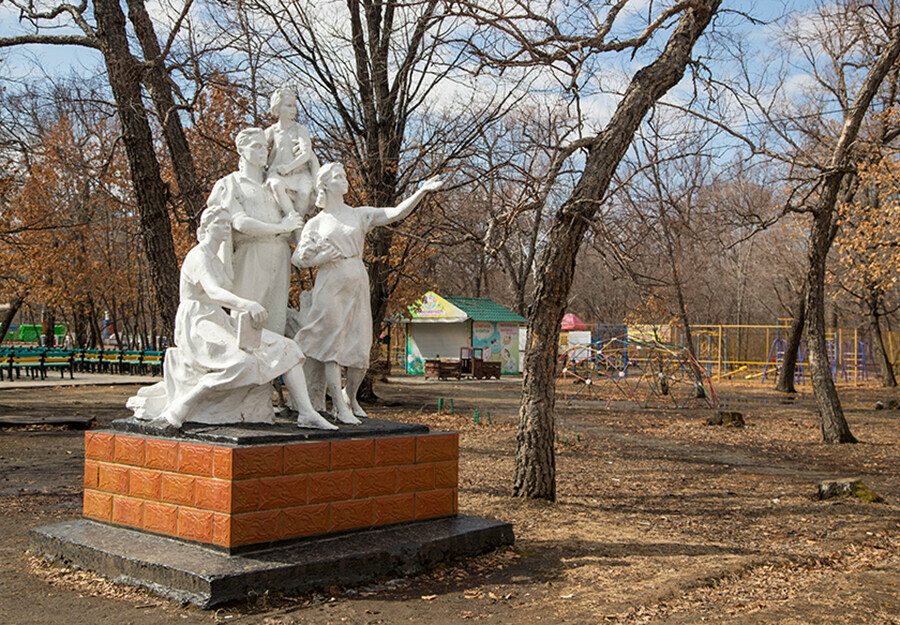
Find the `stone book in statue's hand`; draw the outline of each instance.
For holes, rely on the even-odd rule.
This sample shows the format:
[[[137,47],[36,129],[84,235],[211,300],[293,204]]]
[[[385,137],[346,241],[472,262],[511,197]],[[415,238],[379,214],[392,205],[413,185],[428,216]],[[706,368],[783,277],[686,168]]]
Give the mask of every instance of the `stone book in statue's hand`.
[[[252,351],[260,346],[263,328],[262,324],[254,325],[251,315],[247,312],[241,312],[238,316],[238,345],[240,349],[248,352]]]

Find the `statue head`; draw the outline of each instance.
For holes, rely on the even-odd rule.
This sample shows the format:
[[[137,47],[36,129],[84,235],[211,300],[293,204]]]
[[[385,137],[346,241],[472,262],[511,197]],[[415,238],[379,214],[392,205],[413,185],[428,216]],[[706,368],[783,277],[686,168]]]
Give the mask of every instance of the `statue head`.
[[[210,225],[219,220],[230,222],[230,215],[226,207],[221,205],[213,205],[206,208],[202,213],[199,226],[196,233],[198,241],[203,241],[207,236]]]
[[[234,141],[241,159],[258,166],[265,166],[267,159],[267,144],[264,131],[260,128],[252,127],[241,130]]]
[[[318,170],[315,183],[316,193],[316,206],[320,208],[324,208],[328,191],[335,176],[343,178],[344,186],[341,190],[341,196],[346,192],[346,174],[343,166],[339,163],[327,163]]]
[[[294,109],[292,118],[296,116],[298,101],[296,92],[291,87],[282,87],[274,90],[270,96],[270,112],[274,117],[279,117],[279,111],[283,105],[293,105]]]

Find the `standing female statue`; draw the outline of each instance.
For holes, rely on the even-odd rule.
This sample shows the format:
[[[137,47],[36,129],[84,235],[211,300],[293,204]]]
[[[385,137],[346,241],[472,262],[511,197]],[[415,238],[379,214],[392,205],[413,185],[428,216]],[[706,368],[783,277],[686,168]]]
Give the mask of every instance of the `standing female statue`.
[[[303,216],[282,209],[265,178],[267,151],[265,132],[259,128],[247,128],[238,133],[235,142],[240,158],[238,170],[221,178],[215,185],[207,202],[208,206],[225,206],[230,214],[232,227],[234,280],[232,291],[241,297],[261,304],[268,314],[265,328],[283,336],[285,331],[290,279],[290,236],[303,225]]]
[[[204,211],[198,231],[199,243],[189,251],[182,266],[180,281],[180,300],[175,323],[175,347],[167,350],[164,365],[164,381],[142,389],[127,404],[139,419],[160,419],[179,429],[186,420],[204,423],[273,422],[271,381],[282,375],[298,412],[298,426],[322,429],[338,429],[314,411],[309,401],[302,364],[303,354],[295,342],[263,327],[269,314],[260,303],[239,296],[232,292],[233,271],[224,249],[230,243],[231,221],[227,207],[213,205]],[[246,315],[239,323],[254,326],[258,345],[239,347],[238,320],[226,313],[223,306]]]
[[[328,163],[319,170],[316,180],[316,205],[323,210],[305,224],[291,261],[300,268],[318,266],[315,284],[312,290],[308,310],[300,311],[304,319],[298,338],[302,349],[309,359],[324,364],[326,383],[333,400],[335,417],[343,423],[359,423],[355,416],[367,416],[357,402],[356,394],[368,367],[373,333],[368,276],[363,261],[365,235],[372,228],[396,222],[411,213],[427,193],[440,189],[443,183],[437,178],[430,179],[409,198],[393,208],[348,207],[342,199],[349,189],[346,174],[341,164]],[[347,367],[347,403],[341,392],[341,366]],[[313,389],[313,404],[321,408],[324,404],[324,396],[320,397],[318,389]]]

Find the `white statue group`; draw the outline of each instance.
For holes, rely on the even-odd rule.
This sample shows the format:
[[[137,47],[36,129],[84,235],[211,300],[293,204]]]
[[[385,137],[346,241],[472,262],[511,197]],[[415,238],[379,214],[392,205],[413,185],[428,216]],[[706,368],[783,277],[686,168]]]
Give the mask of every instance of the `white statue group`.
[[[239,170],[219,180],[212,191],[197,232],[198,244],[188,252],[181,269],[180,300],[175,323],[175,347],[166,351],[163,382],[142,389],[127,402],[137,418],[164,422],[179,429],[185,421],[205,423],[273,422],[272,381],[282,376],[300,427],[338,429],[319,413],[325,411],[325,385],[332,398],[333,417],[341,423],[356,424],[365,413],[355,398],[368,366],[373,334],[368,277],[363,261],[365,235],[371,228],[395,222],[409,215],[427,193],[439,189],[443,182],[433,177],[397,208],[349,207],[343,201],[349,185],[342,165],[333,162],[320,167],[313,152],[308,129],[297,121],[297,95],[284,87],[271,94],[271,112],[279,120],[266,130],[251,128],[241,131],[235,140],[240,159]],[[293,322],[300,329],[287,338],[290,263],[302,268],[318,267],[315,285]],[[346,390],[341,387],[342,367],[346,367]],[[313,205],[322,211],[307,221]],[[299,231],[299,237],[292,255],[291,244]]]

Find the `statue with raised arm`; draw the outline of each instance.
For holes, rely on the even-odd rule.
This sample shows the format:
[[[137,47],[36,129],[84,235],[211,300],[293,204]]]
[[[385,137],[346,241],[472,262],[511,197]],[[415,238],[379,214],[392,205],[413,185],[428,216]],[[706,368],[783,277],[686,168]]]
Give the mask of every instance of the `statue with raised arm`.
[[[268,314],[265,328],[283,336],[285,330],[290,280],[290,235],[303,226],[304,217],[280,206],[271,185],[265,181],[265,172],[268,156],[266,134],[261,128],[247,128],[237,135],[236,144],[240,157],[239,170],[220,179],[214,187],[208,201],[208,206],[222,206],[227,209],[231,220],[233,245],[234,293],[241,297],[261,304]]]
[[[297,338],[310,364],[323,364],[325,380],[334,403],[334,416],[343,423],[360,423],[356,416],[367,416],[358,403],[356,395],[369,364],[373,327],[370,303],[368,275],[363,262],[365,234],[373,228],[400,220],[410,214],[427,193],[438,190],[444,184],[437,178],[430,179],[409,198],[393,208],[349,207],[342,200],[349,188],[344,168],[336,162],[322,166],[316,178],[316,205],[323,210],[305,224],[291,261],[300,268],[319,266],[307,309],[302,311],[303,322]],[[311,388],[313,406],[324,409],[324,389]],[[346,399],[341,389],[341,367],[347,367]]]
[[[309,400],[302,364],[304,357],[297,343],[281,335],[263,328],[268,316],[266,309],[259,303],[236,294],[232,287],[232,268],[226,252],[230,243],[231,215],[225,206],[209,206],[202,215],[198,235],[199,243],[188,252],[181,269],[180,284],[180,300],[175,323],[175,347],[167,350],[164,362],[164,381],[142,389],[126,403],[139,419],[163,421],[179,429],[185,421],[218,424],[248,422],[274,423],[271,381],[282,375],[298,413],[298,426],[322,429],[338,429],[314,410]],[[239,313],[237,317],[227,314],[223,308]]]

